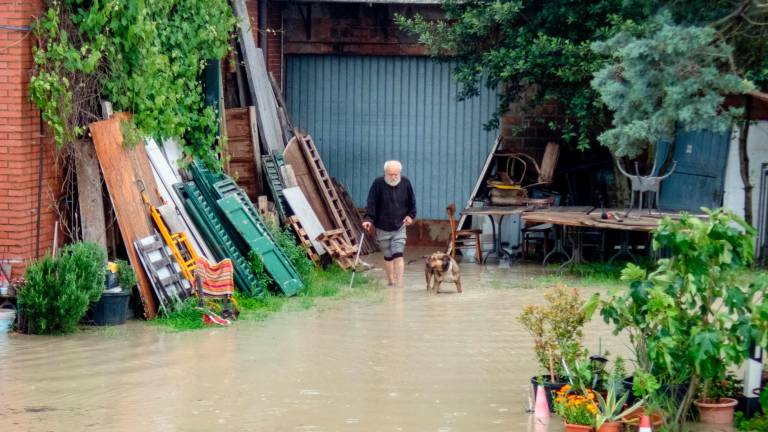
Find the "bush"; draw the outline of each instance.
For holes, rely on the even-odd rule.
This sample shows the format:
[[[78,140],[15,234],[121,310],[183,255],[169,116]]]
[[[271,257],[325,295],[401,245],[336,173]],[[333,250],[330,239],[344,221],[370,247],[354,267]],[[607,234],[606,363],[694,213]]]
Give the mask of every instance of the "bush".
[[[91,243],[76,243],[63,248],[59,257],[48,256],[31,264],[27,269],[25,275],[25,284],[19,292],[18,302],[24,321],[22,331],[35,334],[60,334],[74,331],[91,303],[98,300],[104,287],[106,254],[98,245]]]

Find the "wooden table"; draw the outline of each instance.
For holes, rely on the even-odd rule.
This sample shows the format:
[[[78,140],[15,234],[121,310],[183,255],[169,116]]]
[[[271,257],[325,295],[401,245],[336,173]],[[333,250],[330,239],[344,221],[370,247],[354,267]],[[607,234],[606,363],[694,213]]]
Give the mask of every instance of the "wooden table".
[[[500,261],[505,257],[512,259],[512,255],[506,252],[501,246],[501,224],[505,216],[523,213],[528,208],[525,206],[485,206],[483,207],[471,207],[463,209],[460,214],[464,216],[487,216],[490,220],[492,228],[493,240],[493,249],[486,254],[483,260],[483,264],[487,261],[490,255],[495,255]],[[498,226],[497,228],[495,217],[498,217]]]
[[[579,264],[583,262],[582,248],[583,244],[582,234],[584,228],[591,228],[621,230],[623,234],[619,251],[607,261],[610,263],[619,256],[626,255],[636,262],[636,258],[629,250],[629,232],[644,232],[649,233],[656,228],[663,217],[679,217],[679,213],[658,213],[650,214],[638,212],[624,217],[628,209],[606,209],[606,211],[618,216],[621,221],[613,219],[601,219],[602,210],[591,207],[552,207],[548,209],[530,211],[523,214],[522,219],[527,223],[549,223],[556,227],[555,236],[555,247],[544,257],[543,264],[547,262],[549,258],[558,254],[564,255],[567,259],[560,268],[570,264]],[[574,231],[571,252],[566,252],[562,242],[567,227]]]

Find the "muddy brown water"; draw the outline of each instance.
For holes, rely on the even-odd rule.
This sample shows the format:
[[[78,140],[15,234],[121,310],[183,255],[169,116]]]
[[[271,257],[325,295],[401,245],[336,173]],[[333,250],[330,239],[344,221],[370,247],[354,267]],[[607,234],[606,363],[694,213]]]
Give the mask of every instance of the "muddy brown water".
[[[516,320],[524,304],[541,302],[541,289],[530,281],[544,271],[538,266],[516,265],[509,267],[463,265],[464,294],[454,294],[453,285],[444,286],[446,293],[431,297],[425,293],[421,263],[407,266],[406,285],[402,290],[386,288],[366,297],[324,302],[312,310],[278,313],[264,322],[241,321],[232,327],[175,333],[134,320],[123,326],[86,331],[63,337],[0,335],[0,431],[456,431],[562,431],[562,427],[554,418],[549,427],[534,427],[529,413],[529,379],[538,372],[530,337]],[[610,329],[596,318],[586,328],[586,346],[595,353],[599,342],[613,354],[630,355],[624,340],[610,335]]]

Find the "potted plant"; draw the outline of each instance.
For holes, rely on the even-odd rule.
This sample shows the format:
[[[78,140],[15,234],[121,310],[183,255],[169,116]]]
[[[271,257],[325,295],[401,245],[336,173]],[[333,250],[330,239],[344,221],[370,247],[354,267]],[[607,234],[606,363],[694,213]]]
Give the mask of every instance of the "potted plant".
[[[634,412],[643,405],[644,399],[639,400],[633,405],[627,408],[626,403],[630,393],[624,389],[621,376],[616,377],[612,376],[605,382],[605,396],[597,392],[598,410],[595,421],[595,426],[598,432],[620,432],[622,428],[621,420],[630,413]]]
[[[110,262],[109,267],[117,269],[113,271],[108,272],[107,284],[98,301],[92,305],[89,315],[90,322],[100,326],[125,324],[128,313],[128,305],[132,292],[133,288],[136,284],[136,279],[135,272],[129,262],[122,260],[116,260],[113,266]],[[109,282],[111,280],[118,285],[112,288]]]
[[[566,432],[589,432],[594,431],[594,427],[598,410],[598,406],[596,400],[596,395],[592,390],[586,389],[576,392],[571,386],[567,384],[555,392],[554,404],[555,412],[563,418]]]
[[[630,284],[627,290],[616,292],[601,304],[601,313],[606,322],[614,324],[616,333],[627,331],[633,345],[639,370],[658,379],[661,389],[674,401],[678,389],[682,389],[682,396],[675,406],[668,423],[672,431],[681,431],[699,386],[723,376],[727,368],[740,364],[748,354],[748,348],[753,340],[768,341],[768,327],[760,317],[768,316],[768,302],[763,302],[768,284],[764,277],[757,277],[747,283],[743,283],[743,272],[752,262],[754,254],[753,241],[755,230],[739,217],[721,209],[712,211],[706,210],[707,219],[682,214],[679,220],[663,219],[654,234],[653,245],[655,250],[665,249],[671,257],[658,260],[656,269],[650,272],[631,263],[622,271],[622,279]]]
[[[718,425],[732,424],[733,422],[735,408],[738,402],[736,398],[741,392],[741,381],[737,379],[731,374],[727,374],[721,379],[708,382],[701,388],[700,395],[702,397],[694,401],[694,405],[698,408],[700,423]]]
[[[547,290],[543,295],[548,305],[527,305],[518,319],[533,337],[534,341],[534,349],[540,368],[545,374],[533,377],[531,381],[535,391],[537,385],[544,385],[549,407],[553,410],[552,393],[566,384],[564,364],[575,364],[577,359],[585,357],[586,352],[582,345],[583,334],[582,329],[586,321],[583,301],[577,290],[563,285],[558,285]]]

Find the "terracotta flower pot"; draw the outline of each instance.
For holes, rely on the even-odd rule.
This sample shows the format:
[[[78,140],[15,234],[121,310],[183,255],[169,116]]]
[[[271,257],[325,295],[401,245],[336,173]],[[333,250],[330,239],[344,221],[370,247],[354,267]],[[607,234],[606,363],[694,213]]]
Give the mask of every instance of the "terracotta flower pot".
[[[622,424],[618,422],[604,422],[598,430],[598,432],[621,432],[622,428]]]
[[[694,401],[694,405],[696,405],[699,411],[701,424],[726,425],[733,423],[734,410],[738,402],[736,399],[728,398],[721,398],[717,401],[701,399]]]
[[[593,426],[584,425],[570,424],[566,422],[564,422],[565,428],[565,432],[592,432],[595,430],[591,427]]]

